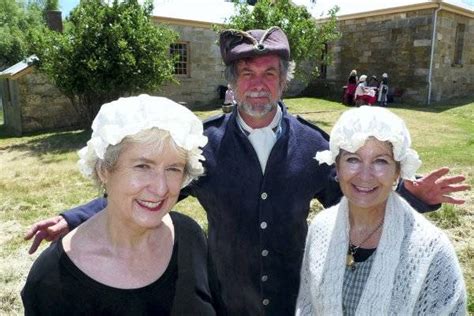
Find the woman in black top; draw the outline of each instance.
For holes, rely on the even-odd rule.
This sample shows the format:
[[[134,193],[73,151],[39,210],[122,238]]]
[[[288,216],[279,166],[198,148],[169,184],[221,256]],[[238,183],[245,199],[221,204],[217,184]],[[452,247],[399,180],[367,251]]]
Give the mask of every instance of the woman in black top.
[[[201,122],[191,111],[165,98],[142,95],[122,99],[103,105],[92,125],[93,133],[88,145],[79,152],[81,172],[94,179],[106,190],[108,203],[104,210],[45,250],[33,265],[22,293],[25,315],[215,315],[209,283],[206,239],[199,226],[192,219],[177,213],[169,213],[177,201],[181,188],[203,173],[200,147],[204,146],[207,140],[203,135]]]

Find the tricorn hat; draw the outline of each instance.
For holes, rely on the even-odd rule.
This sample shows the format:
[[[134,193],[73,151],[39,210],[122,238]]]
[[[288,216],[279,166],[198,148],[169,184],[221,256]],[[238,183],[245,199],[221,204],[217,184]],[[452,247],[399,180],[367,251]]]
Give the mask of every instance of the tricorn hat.
[[[263,55],[276,54],[289,61],[290,55],[290,50],[288,40],[284,32],[278,26],[274,26],[266,30],[253,30],[247,31],[231,30],[225,30],[221,32],[219,41],[222,58],[226,65],[230,64],[235,60]]]

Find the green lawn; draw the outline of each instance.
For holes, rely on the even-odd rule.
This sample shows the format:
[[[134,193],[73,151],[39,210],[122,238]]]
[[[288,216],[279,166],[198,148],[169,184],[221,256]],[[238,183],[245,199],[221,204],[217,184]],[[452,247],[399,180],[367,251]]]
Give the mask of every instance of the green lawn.
[[[82,147],[89,138],[89,132],[81,131],[39,134],[20,138],[5,137],[0,129],[0,232],[0,315],[21,314],[22,310],[19,294],[31,264],[38,254],[30,256],[26,253],[30,243],[23,241],[22,236],[27,227],[36,220],[54,215],[62,210],[87,201],[97,196],[98,192],[89,181],[81,176],[76,167],[76,151]],[[438,105],[427,108],[403,106],[394,106],[393,111],[405,119],[411,132],[415,149],[419,152],[423,162],[421,174],[442,166],[450,166],[454,173],[461,173],[467,176],[470,184],[474,186],[474,104],[472,101],[451,105]],[[474,196],[471,191],[458,194],[467,199],[467,203],[461,206],[447,206],[428,216],[448,233],[454,244],[464,270],[465,278],[468,285],[470,300],[470,312],[474,313]],[[335,120],[347,108],[339,103],[311,98],[286,99],[290,112],[301,116],[329,132]],[[205,214],[195,199],[187,199],[177,205],[176,209],[194,217],[205,229],[207,225]],[[221,112],[215,109],[209,110],[203,109],[195,112],[199,117],[204,118]],[[314,203],[313,208],[318,210],[318,204]]]

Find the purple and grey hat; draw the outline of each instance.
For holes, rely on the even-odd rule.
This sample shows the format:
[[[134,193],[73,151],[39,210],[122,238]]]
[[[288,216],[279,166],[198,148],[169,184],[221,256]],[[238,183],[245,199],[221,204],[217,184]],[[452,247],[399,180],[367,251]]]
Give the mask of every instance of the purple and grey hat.
[[[274,26],[266,30],[252,30],[246,31],[232,30],[225,30],[220,33],[220,48],[223,61],[227,65],[231,64],[235,60],[270,54],[276,54],[289,61],[290,55],[290,50],[288,40],[284,32],[278,27]]]

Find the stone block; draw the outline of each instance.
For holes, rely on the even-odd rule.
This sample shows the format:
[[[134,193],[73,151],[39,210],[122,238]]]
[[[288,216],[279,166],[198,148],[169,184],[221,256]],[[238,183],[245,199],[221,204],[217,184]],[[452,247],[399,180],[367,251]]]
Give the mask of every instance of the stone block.
[[[414,75],[417,76],[424,76],[428,75],[429,71],[429,69],[423,68],[416,68],[414,71]]]
[[[372,37],[370,40],[371,43],[382,43],[386,41],[386,37],[384,36],[375,36],[377,37]]]
[[[414,47],[418,47],[431,46],[431,39],[418,39],[413,41],[413,45]]]

